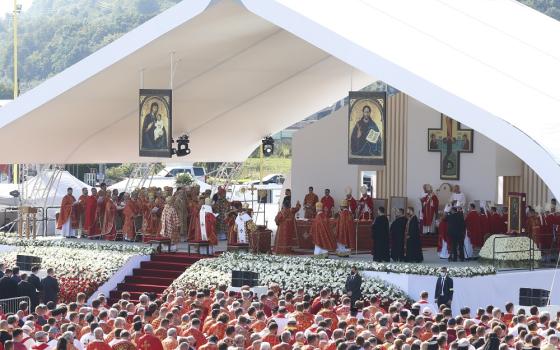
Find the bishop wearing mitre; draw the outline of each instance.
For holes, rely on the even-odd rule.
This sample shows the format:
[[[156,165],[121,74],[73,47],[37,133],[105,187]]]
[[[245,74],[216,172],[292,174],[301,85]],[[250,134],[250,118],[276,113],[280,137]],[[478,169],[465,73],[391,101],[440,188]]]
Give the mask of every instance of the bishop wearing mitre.
[[[256,231],[256,226],[253,221],[251,216],[248,213],[248,208],[242,208],[235,220],[234,229],[237,235],[236,240],[237,244],[249,244],[249,234]]]
[[[218,242],[216,231],[216,217],[219,215],[214,213],[211,204],[211,198],[205,198],[204,205],[201,206],[199,213],[199,228],[195,232],[195,241],[208,241],[211,246],[216,246]]]
[[[336,221],[335,230],[335,234],[337,245],[337,255],[346,257],[349,256],[351,250],[356,244],[356,234],[352,210],[349,209],[349,204],[346,199],[341,201],[340,206],[341,209],[339,213]]]

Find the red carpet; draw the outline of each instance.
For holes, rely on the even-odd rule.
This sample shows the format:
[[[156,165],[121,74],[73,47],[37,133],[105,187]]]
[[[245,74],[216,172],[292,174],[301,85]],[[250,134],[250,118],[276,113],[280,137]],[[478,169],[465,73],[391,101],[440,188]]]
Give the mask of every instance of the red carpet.
[[[420,239],[421,237],[421,243],[423,248],[437,247],[438,243],[438,235],[425,235],[421,234]]]
[[[145,292],[152,292],[160,296],[164,290],[192,264],[201,259],[209,257],[204,255],[180,253],[165,253],[155,254],[151,256],[151,260],[142,262],[140,268],[134,268],[132,276],[126,276],[124,281],[118,284],[117,289],[111,291],[109,297],[109,306],[118,301],[123,291],[131,293],[131,300],[136,302],[141,294]]]

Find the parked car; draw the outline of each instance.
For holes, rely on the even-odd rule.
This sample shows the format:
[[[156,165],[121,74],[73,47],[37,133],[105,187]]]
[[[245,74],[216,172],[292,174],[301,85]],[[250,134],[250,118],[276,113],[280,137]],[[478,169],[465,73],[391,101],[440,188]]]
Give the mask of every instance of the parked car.
[[[174,166],[168,165],[158,173],[157,176],[170,177],[175,177],[180,174],[184,173],[188,173],[198,180],[204,182],[207,180],[206,173],[204,167],[195,166],[186,164],[180,165],[172,165]]]
[[[285,177],[281,174],[270,174],[262,178],[262,184],[283,184],[285,180]],[[245,184],[247,185],[256,185],[260,184],[260,181],[256,180],[254,181],[250,181]]]

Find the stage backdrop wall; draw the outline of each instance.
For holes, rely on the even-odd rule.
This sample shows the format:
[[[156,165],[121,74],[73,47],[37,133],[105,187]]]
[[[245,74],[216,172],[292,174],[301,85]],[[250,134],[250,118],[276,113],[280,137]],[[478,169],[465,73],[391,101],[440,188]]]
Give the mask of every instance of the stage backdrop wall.
[[[347,151],[347,106],[339,109],[329,116],[300,130],[294,134],[292,142],[293,153],[292,160],[291,183],[293,200],[302,200],[306,193],[309,185],[314,186],[317,194],[322,197],[324,188],[330,188],[338,209],[338,203],[344,196],[344,187],[352,186],[355,198],[358,190],[360,171],[377,170],[376,189],[379,197],[386,198],[393,196],[408,196],[410,204],[419,210],[420,204],[418,199],[422,189],[422,184],[429,183],[436,187],[441,185],[439,164],[440,154],[427,151],[427,129],[440,127],[440,113],[405,94],[400,93],[387,98],[387,166],[378,166],[348,165],[346,157]],[[444,181],[460,184],[468,200],[483,199],[497,201],[497,176],[522,177],[524,164],[510,152],[479,133],[474,131],[474,154],[461,154],[461,172],[459,181]]]

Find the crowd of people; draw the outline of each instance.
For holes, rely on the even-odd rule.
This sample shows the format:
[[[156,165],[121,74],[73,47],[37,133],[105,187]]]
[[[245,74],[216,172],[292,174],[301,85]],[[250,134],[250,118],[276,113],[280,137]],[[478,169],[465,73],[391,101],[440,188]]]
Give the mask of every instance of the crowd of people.
[[[126,241],[168,239],[175,248],[180,241],[207,241],[213,246],[218,244],[218,240],[227,240],[231,243],[246,243],[248,233],[255,230],[251,217],[251,210],[247,207],[242,206],[240,202],[231,202],[226,199],[226,190],[220,187],[213,197],[209,190],[201,193],[198,185],[174,189],[170,187],[160,188],[143,188],[135,190],[131,193],[119,193],[117,189],[109,191],[103,182],[98,189],[93,187],[90,191],[84,187],[80,196],[76,200],[72,188],[68,188],[67,195],[63,198],[57,220],[57,229],[61,230],[64,237],[75,238],[79,236],[94,239],[116,240],[118,233]]]
[[[346,281],[346,295],[333,295],[329,289],[322,289],[319,295],[308,295],[304,288],[285,290],[274,284],[263,295],[256,295],[247,286],[236,292],[228,291],[224,284],[211,289],[191,290],[176,290],[157,300],[154,295],[142,294],[136,302],[124,291],[117,303],[108,306],[106,296],[100,295],[90,304],[86,304],[86,295],[79,293],[75,302],[67,304],[56,304],[53,300],[31,307],[25,303],[20,304],[20,310],[12,314],[0,311],[0,349],[5,350],[135,350],[337,350],[560,350],[558,318],[534,308],[514,310],[513,304],[508,303],[503,311],[493,305],[475,310],[464,307],[454,316],[451,310],[449,298],[443,301],[437,287],[434,299],[443,303],[439,307],[435,307],[427,292],[422,292],[418,301],[412,304],[403,301],[383,302],[374,296],[364,299],[359,292],[359,272],[354,268]]]
[[[32,310],[41,302],[45,304],[52,302],[56,303],[58,298],[59,289],[59,285],[55,275],[55,271],[51,268],[46,269],[47,275],[42,278],[38,276],[39,266],[32,266],[29,274],[25,273],[20,273],[19,267],[7,268],[2,264],[0,264],[0,299],[8,299],[20,297],[29,297],[30,302],[30,306]]]

